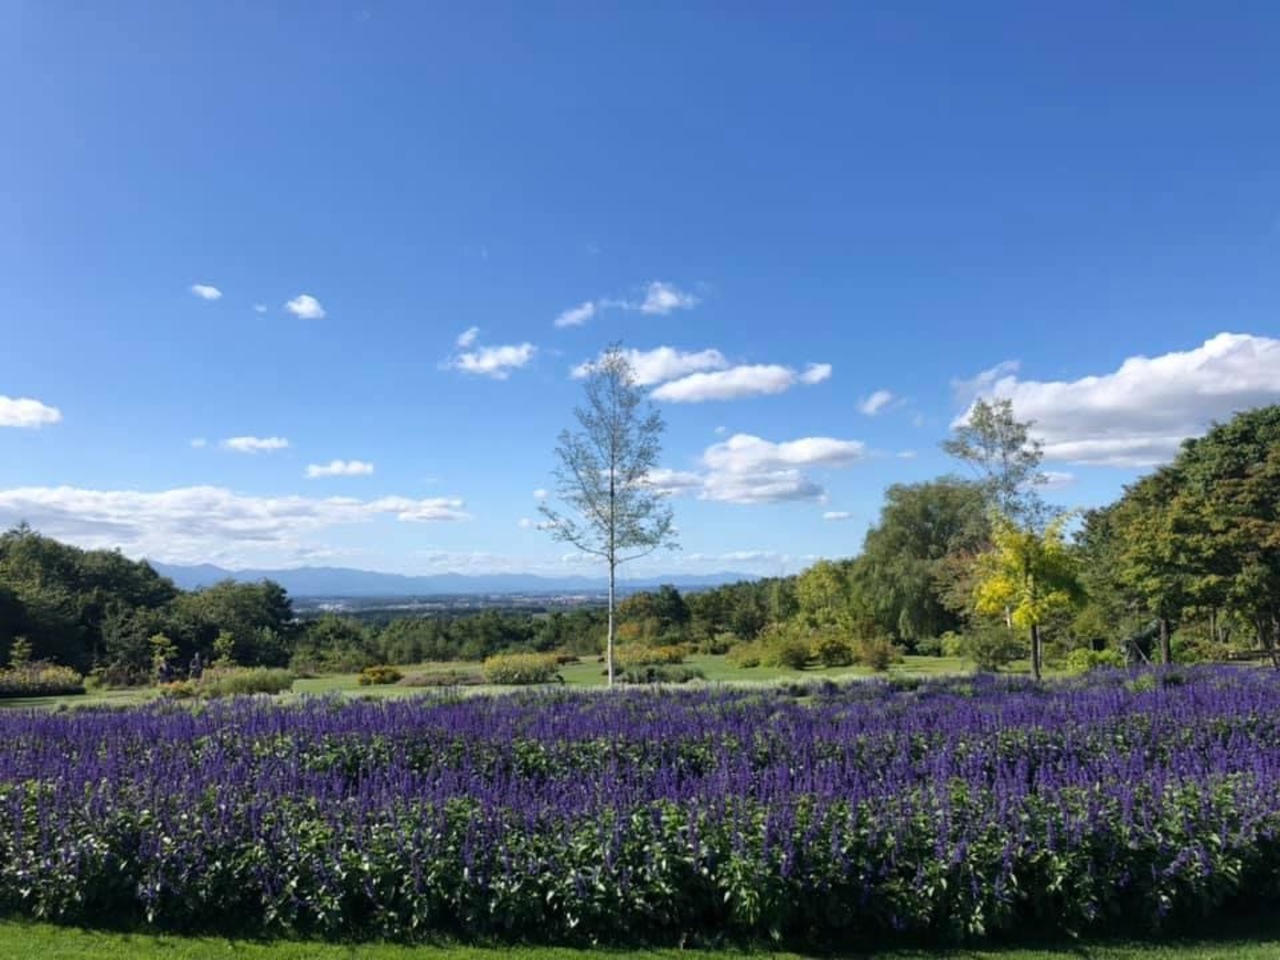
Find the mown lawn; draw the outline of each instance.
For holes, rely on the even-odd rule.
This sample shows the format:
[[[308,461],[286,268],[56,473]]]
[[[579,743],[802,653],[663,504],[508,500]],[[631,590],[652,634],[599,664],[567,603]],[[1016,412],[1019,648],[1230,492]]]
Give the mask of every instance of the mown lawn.
[[[874,676],[873,670],[858,666],[828,668],[814,667],[801,671],[780,667],[743,668],[734,665],[724,655],[694,655],[686,659],[686,665],[701,670],[709,683],[772,683],[781,681],[825,678],[836,679]],[[119,690],[93,690],[83,695],[0,699],[0,709],[34,708],[51,709],[65,707],[141,705],[157,696],[155,688]],[[293,695],[322,695],[334,693],[374,697],[401,697],[428,693],[437,688],[389,685],[361,687],[357,681],[357,673],[348,673],[300,679],[293,684]],[[961,658],[907,656],[902,663],[893,665],[888,675],[933,676],[970,673],[973,666]],[[604,665],[592,657],[578,663],[565,665],[560,671],[567,685],[577,687],[603,687],[606,681]],[[450,672],[480,673],[479,663],[431,662],[399,667],[404,675]],[[501,692],[517,688],[490,686],[465,687],[472,692]],[[1010,672],[1025,672],[1025,665],[1013,664]]]
[[[513,947],[486,948],[446,946],[410,947],[391,945],[339,945],[316,943],[234,941],[216,938],[195,938],[97,932],[18,922],[0,923],[0,960],[39,958],[43,960],[220,960],[508,960],[692,960],[760,960],[771,957],[781,960],[800,960],[797,954],[760,952],[672,950],[627,951]],[[906,951],[875,954],[888,960],[923,960],[945,956],[957,960],[1208,960],[1274,960],[1280,956],[1280,938],[1158,945],[1131,944],[1099,946],[1071,945],[1059,948],[934,952]]]

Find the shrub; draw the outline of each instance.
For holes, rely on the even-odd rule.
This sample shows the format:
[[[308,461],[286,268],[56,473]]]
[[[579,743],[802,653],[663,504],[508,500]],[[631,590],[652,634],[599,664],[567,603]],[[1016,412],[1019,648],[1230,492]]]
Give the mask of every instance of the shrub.
[[[419,688],[482,685],[485,681],[484,676],[478,672],[458,670],[443,671],[408,675],[398,681],[396,686]]]
[[[84,677],[71,668],[42,661],[27,662],[24,666],[0,670],[0,697],[31,697],[85,694]]]
[[[915,646],[915,654],[922,656],[931,656],[936,657],[944,655],[943,642],[941,638],[935,637],[925,637],[916,639]]]
[[[784,667],[795,670],[803,670],[808,664],[810,657],[810,648],[808,642],[797,636],[785,636],[773,640],[765,644],[763,662],[766,666]]]
[[[640,645],[628,645],[615,648],[615,666],[623,669],[635,666],[662,665],[681,664],[688,651],[681,645],[671,645],[652,647]]]
[[[723,655],[728,653],[742,642],[736,634],[729,632],[723,632],[702,641],[698,646],[699,652],[714,655]]]
[[[618,676],[619,682],[626,684],[651,684],[664,683],[681,684],[694,680],[705,679],[705,674],[698,668],[648,665],[629,667]]]
[[[1122,668],[1126,665],[1124,656],[1120,651],[1113,649],[1098,651],[1087,648],[1078,648],[1068,653],[1065,659],[1064,666],[1069,673],[1076,674],[1083,674],[1098,669],[1107,669]]]
[[[555,655],[539,654],[509,654],[490,657],[484,661],[483,668],[484,676],[488,683],[504,685],[523,685],[547,683],[559,678],[558,667]]]
[[[385,685],[395,684],[403,679],[403,674],[395,667],[383,665],[366,667],[357,677],[358,686]]]
[[[198,695],[198,683],[191,680],[179,680],[158,685],[161,696],[172,699],[189,699]]]
[[[880,635],[860,638],[856,641],[853,648],[853,657],[856,662],[878,672],[887,671],[892,664],[902,660],[901,650],[886,636]]]
[[[727,655],[727,660],[736,667],[747,669],[752,669],[760,666],[763,656],[762,644],[756,642],[740,644],[732,648]]]
[[[826,667],[840,667],[852,665],[854,661],[854,651],[848,641],[833,632],[823,632],[813,644],[813,651],[818,660]]]
[[[980,625],[964,635],[964,655],[974,663],[980,671],[994,672],[1026,653],[1025,644],[1006,627],[1001,624]]]
[[[290,671],[280,668],[255,667],[251,668],[209,668],[195,685],[196,695],[203,698],[215,698],[231,696],[258,694],[277,694],[288,691],[292,688],[294,676]]]
[[[947,631],[939,638],[943,657],[963,657],[967,655],[964,635],[951,631]]]

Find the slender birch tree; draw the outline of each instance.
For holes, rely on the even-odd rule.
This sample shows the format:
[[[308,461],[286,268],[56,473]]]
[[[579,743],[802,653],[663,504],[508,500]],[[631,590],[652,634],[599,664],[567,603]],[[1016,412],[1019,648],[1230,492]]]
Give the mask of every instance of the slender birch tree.
[[[609,686],[614,684],[616,575],[618,566],[664,548],[676,547],[673,513],[666,496],[653,485],[651,477],[661,454],[661,435],[665,425],[659,413],[647,404],[624,351],[614,343],[591,366],[585,381],[586,404],[574,410],[580,430],[561,432],[555,453],[559,462],[555,472],[557,495],[565,508],[559,511],[544,504],[540,509],[546,520],[546,527],[555,538],[605,562],[608,573],[608,617],[606,655]]]

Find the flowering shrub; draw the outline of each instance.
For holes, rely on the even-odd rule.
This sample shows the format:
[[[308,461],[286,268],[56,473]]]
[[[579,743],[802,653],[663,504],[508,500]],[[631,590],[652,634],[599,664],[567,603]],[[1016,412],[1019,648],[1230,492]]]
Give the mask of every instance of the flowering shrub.
[[[615,665],[620,668],[654,665],[673,665],[682,663],[688,652],[683,645],[671,645],[654,647],[642,645],[626,645],[615,648]]]
[[[1262,915],[1280,908],[1280,678],[1270,671],[1188,668],[1144,681],[1108,671],[1041,687],[1018,677],[984,675],[899,686],[879,681],[807,686],[803,702],[784,689],[621,690],[608,695],[549,691],[456,699],[365,702],[221,700],[194,710],[162,702],[136,711],[0,714],[0,898],[7,912],[65,922],[339,939],[462,936],[516,942],[777,940],[799,948],[1155,929],[1244,909]]]
[[[552,682],[559,676],[557,657],[553,654],[508,654],[489,657],[484,661],[483,668],[484,677],[490,684],[511,685],[526,685]]]
[[[80,694],[85,693],[84,677],[71,668],[40,661],[36,661],[0,670],[0,697],[29,697]]]
[[[396,684],[403,679],[403,674],[393,666],[380,665],[367,667],[357,676],[357,684],[361,686]]]

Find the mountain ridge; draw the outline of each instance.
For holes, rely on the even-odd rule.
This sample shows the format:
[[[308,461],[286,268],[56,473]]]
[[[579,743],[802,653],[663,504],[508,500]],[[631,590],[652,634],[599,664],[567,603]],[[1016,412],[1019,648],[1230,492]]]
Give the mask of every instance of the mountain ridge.
[[[292,595],[299,597],[392,597],[446,595],[542,593],[589,593],[602,592],[608,588],[606,579],[581,576],[552,577],[523,573],[463,574],[454,572],[420,575],[398,574],[332,566],[230,570],[212,564],[186,565],[149,561],[154,569],[183,589],[198,589],[226,579],[247,582],[270,579],[279,583]],[[680,589],[699,589],[759,578],[753,574],[726,571],[707,574],[628,578],[619,582],[619,591],[625,593],[671,584]]]

